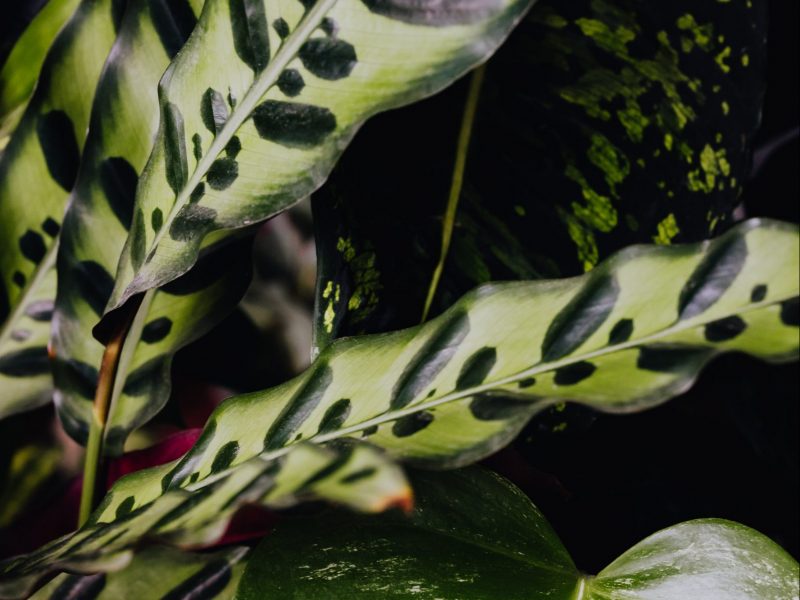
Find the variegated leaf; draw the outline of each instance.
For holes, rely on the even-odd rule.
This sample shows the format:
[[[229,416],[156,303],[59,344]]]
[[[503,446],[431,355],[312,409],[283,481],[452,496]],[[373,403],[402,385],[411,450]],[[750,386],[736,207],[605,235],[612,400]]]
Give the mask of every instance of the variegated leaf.
[[[528,0],[428,1],[407,3],[401,0],[331,0],[279,2],[272,0],[208,0],[195,30],[161,82],[161,126],[155,146],[138,187],[132,230],[119,264],[115,287],[107,309],[118,307],[133,295],[167,283],[193,266],[199,250],[225,234],[221,230],[242,227],[276,214],[318,187],[362,122],[376,112],[408,103],[438,91],[494,51],[532,2]]]
[[[25,594],[45,573],[56,570],[86,573],[118,570],[129,563],[134,554],[133,548],[146,536],[184,547],[195,547],[212,543],[221,537],[229,520],[240,506],[253,503],[273,508],[285,508],[301,500],[319,499],[331,501],[360,511],[377,512],[396,505],[409,510],[412,503],[411,490],[401,469],[389,461],[382,453],[363,443],[339,443],[324,445],[300,444],[278,459],[266,459],[256,456],[232,469],[227,468],[237,458],[238,448],[230,443],[217,459],[212,476],[186,488],[164,491],[173,463],[133,473],[119,480],[83,528],[32,553],[0,563],[0,597],[18,597]]]
[[[488,284],[467,295],[441,316],[421,326],[389,334],[339,339],[323,353],[304,375],[270,390],[227,400],[210,418],[203,441],[187,454],[171,475],[170,486],[179,486],[193,477],[205,478],[222,447],[235,442],[239,450],[238,461],[254,455],[277,456],[298,440],[321,442],[343,437],[364,437],[400,458],[456,467],[484,456],[510,440],[533,414],[555,401],[572,400],[609,413],[647,409],[687,389],[708,360],[722,351],[743,351],[766,360],[785,360],[798,356],[798,296],[800,292],[800,239],[796,226],[753,219],[712,242],[664,247],[636,246],[626,249],[586,275],[565,280]]]
[[[768,537],[739,524],[717,519],[702,519],[678,524],[656,533],[632,547],[596,576],[581,574],[543,515],[520,490],[496,475],[476,468],[448,473],[416,474],[412,479],[419,503],[408,519],[398,515],[361,517],[344,514],[329,514],[282,524],[251,553],[236,596],[241,600],[254,600],[273,597],[312,600],[318,598],[382,598],[486,600],[669,600],[698,599],[731,600],[798,599],[798,562]]]
[[[117,15],[111,0],[84,0],[56,38],[44,62],[36,90],[19,125],[0,158],[0,324],[0,417],[30,408],[50,400],[52,387],[47,348],[55,288],[56,241],[68,195],[76,177],[83,147],[94,90],[106,56],[115,38]]]
[[[705,362],[722,351],[739,350],[770,360],[784,360],[798,355],[800,238],[796,226],[751,220],[712,242],[682,246],[629,248],[584,276],[564,280],[484,285],[439,317],[415,328],[388,334],[338,340],[323,353],[307,372],[277,388],[228,399],[213,413],[196,444],[180,461],[131,475],[118,483],[95,513],[94,522],[64,543],[4,565],[7,578],[77,560],[74,555],[112,558],[115,551],[135,542],[154,520],[183,501],[196,508],[158,528],[160,534],[191,544],[216,536],[229,513],[218,508],[232,497],[241,498],[242,484],[254,481],[281,456],[285,462],[277,477],[292,481],[290,491],[311,472],[303,459],[293,466],[293,457],[313,454],[314,445],[352,438],[368,440],[398,458],[438,466],[455,466],[479,459],[510,440],[534,413],[556,400],[574,400],[610,412],[642,410],[688,388]],[[335,481],[334,488],[351,485],[368,486],[384,472],[364,465]],[[360,494],[344,495],[385,505],[390,494]],[[126,515],[134,516],[144,524],[133,527]],[[102,544],[116,534],[122,536],[105,548]]]
[[[539,0],[488,63],[480,92],[447,259],[434,298],[432,314],[438,314],[475,286],[488,281],[551,278],[581,274],[616,251],[635,243],[695,243],[723,232],[734,223],[733,214],[750,171],[751,142],[760,122],[765,76],[765,4],[739,0],[701,4],[690,0],[664,2],[572,0]],[[315,334],[320,348],[337,337],[387,331],[419,323],[442,243],[442,227],[467,86],[462,89],[369,121],[313,200],[319,261]],[[393,141],[378,154],[373,148],[387,138]]]
[[[16,41],[0,71],[0,149],[5,146],[10,135],[20,120],[33,90],[46,55],[56,36],[78,5],[79,0],[48,0]]]
[[[162,546],[152,546],[135,555],[129,564],[117,571],[85,575],[81,574],[61,574],[32,596],[31,600],[59,600],[65,598],[77,600],[117,600],[127,598],[160,598],[164,600],[174,600],[190,598],[202,598],[206,600],[225,600],[233,598],[246,563],[248,547],[235,547],[212,553],[193,553]]]
[[[85,444],[93,415],[92,404],[104,347],[90,335],[111,293],[117,261],[131,225],[136,184],[150,152],[158,126],[157,82],[196,24],[203,0],[161,0],[150,2],[132,2],[124,15],[118,36],[99,82],[81,169],[63,223],[58,260],[59,284],[55,310],[52,345],[55,355],[56,404],[66,429],[75,439]],[[128,433],[157,414],[169,396],[171,360],[175,351],[205,333],[217,318],[228,313],[243,294],[249,278],[249,244],[246,240],[228,244],[224,249],[204,255],[197,270],[150,295],[141,306],[125,340],[123,355],[115,373],[115,384],[106,421],[104,453],[119,454]]]

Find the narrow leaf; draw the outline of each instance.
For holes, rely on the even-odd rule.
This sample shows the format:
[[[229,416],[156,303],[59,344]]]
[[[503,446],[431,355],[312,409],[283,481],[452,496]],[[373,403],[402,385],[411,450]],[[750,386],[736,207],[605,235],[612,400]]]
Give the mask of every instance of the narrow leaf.
[[[144,167],[158,126],[157,81],[194,25],[202,0],[187,2],[132,2],[122,21],[118,37],[98,85],[82,167],[64,219],[58,258],[59,280],[52,345],[55,353],[55,377],[59,415],[70,436],[85,444],[92,416],[92,403],[104,347],[90,335],[113,289],[113,274],[128,231],[164,227],[164,215],[158,208],[146,214],[134,211],[133,203],[139,174]],[[145,298],[126,338],[108,411],[103,450],[106,454],[119,454],[129,433],[157,414],[169,397],[171,361],[175,351],[201,336],[237,303],[249,279],[249,239],[230,239],[226,247],[203,253],[198,270]],[[181,181],[186,160],[183,135],[176,136],[175,176]],[[175,112],[173,126],[180,130],[179,117]]]
[[[12,138],[0,157],[0,363],[5,365],[0,371],[0,388],[4,391],[0,400],[0,417],[31,408],[50,400],[52,381],[47,363],[47,347],[56,281],[54,266],[63,212],[78,169],[94,90],[107,54],[115,38],[116,28],[110,0],[84,0],[55,39],[44,61],[38,85]]]
[[[585,276],[563,280],[485,285],[465,297],[448,312],[424,325],[390,334],[338,340],[304,374],[276,388],[229,399],[213,413],[196,444],[180,461],[122,479],[111,491],[89,524],[62,546],[5,563],[3,570],[10,579],[98,554],[106,561],[136,542],[145,530],[190,544],[209,540],[219,533],[235,504],[266,494],[274,468],[280,463],[275,490],[266,496],[267,503],[326,485],[325,496],[370,510],[408,501],[408,494],[383,458],[360,446],[340,468],[343,449],[335,446],[333,458],[326,449],[331,442],[365,439],[398,458],[437,466],[456,466],[475,461],[508,442],[533,414],[554,401],[572,400],[609,412],[642,410],[685,390],[710,358],[723,351],[740,350],[771,361],[796,357],[799,343],[796,319],[785,315],[800,291],[800,236],[796,227],[775,222],[749,221],[713,242],[685,246],[628,248]],[[680,319],[681,288],[705,260],[734,240],[741,240],[747,249],[744,266],[719,299],[693,319]],[[605,296],[585,293],[613,274],[619,290],[604,322],[571,353],[549,363],[540,353],[549,326],[566,307],[579,319],[579,311],[595,314],[594,302],[607,302]],[[720,321],[738,316],[747,326],[718,342]],[[395,386],[407,377],[410,401],[394,406]],[[369,468],[381,485],[372,477],[354,480],[355,474]],[[125,529],[118,539],[103,545],[119,529]],[[428,372],[421,366],[426,359],[436,366]],[[320,469],[309,468],[307,460],[319,461]],[[311,475],[326,468],[324,479]],[[356,463],[358,451],[367,457]],[[46,554],[51,562],[36,562]]]
[[[316,3],[291,2],[287,4],[270,0],[207,0],[196,29],[162,80],[160,95],[163,118],[158,137],[137,191],[136,214],[150,215],[158,208],[163,216],[163,226],[156,231],[135,221],[120,261],[115,288],[107,307],[111,311],[135,294],[166,284],[191,268],[212,232],[243,227],[281,212],[318,187],[362,122],[374,114],[436,93],[496,49],[533,0],[484,0],[467,4],[454,0],[403,5],[400,11],[355,0],[322,0]],[[235,158],[226,150],[238,139]],[[219,94],[225,98],[226,110],[220,106]]]
[[[274,508],[284,508],[302,500],[317,499],[329,500],[361,511],[378,512],[394,506],[411,509],[411,492],[402,471],[373,448],[363,444],[341,444],[322,446],[301,444],[294,446],[293,451],[276,460],[267,460],[257,457],[231,471],[222,466],[216,471],[213,483],[195,491],[176,489],[160,494],[162,483],[174,463],[137,472],[120,479],[86,525],[80,530],[32,553],[0,563],[0,597],[21,597],[48,571],[68,569],[80,573],[116,570],[129,563],[133,555],[131,548],[139,543],[143,537],[157,538],[175,545],[191,547],[215,542],[221,537],[229,520],[240,506],[253,503]],[[197,443],[207,445],[214,430],[207,430]],[[226,448],[225,453],[236,456]]]
[[[18,123],[32,94],[39,74],[48,51],[59,32],[78,6],[80,0],[49,0],[39,11],[15,43],[0,71],[0,149],[4,145]]]

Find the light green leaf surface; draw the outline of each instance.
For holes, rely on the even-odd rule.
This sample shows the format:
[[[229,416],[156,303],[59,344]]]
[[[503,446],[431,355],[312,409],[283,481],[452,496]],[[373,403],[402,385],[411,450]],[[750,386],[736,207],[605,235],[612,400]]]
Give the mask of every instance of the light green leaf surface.
[[[36,90],[19,125],[0,158],[0,324],[0,417],[40,405],[50,399],[52,387],[47,348],[55,287],[56,242],[68,196],[78,170],[96,84],[106,56],[115,38],[115,17],[111,0],[84,0],[58,35],[45,60]]]
[[[56,404],[66,429],[78,442],[86,443],[92,417],[92,404],[104,347],[91,334],[110,295],[116,266],[131,224],[137,179],[147,161],[158,126],[157,83],[173,56],[188,38],[202,7],[202,0],[177,0],[173,2],[133,2],[125,13],[118,36],[98,86],[82,166],[64,219],[57,265],[60,276],[56,301],[52,342],[55,353]],[[249,280],[249,244],[245,242],[232,244],[215,254],[204,256],[197,270],[150,295],[141,306],[125,341],[123,355],[115,373],[115,384],[106,422],[104,453],[120,454],[127,435],[158,412],[169,397],[171,357],[176,350],[205,333],[215,321],[229,312],[242,295]]]
[[[152,154],[138,186],[132,230],[120,260],[114,291],[106,309],[118,307],[133,295],[167,283],[188,270],[195,263],[199,249],[222,236],[221,230],[242,227],[277,214],[318,187],[362,122],[374,113],[408,103],[440,90],[493,52],[531,4],[531,0],[480,0],[473,2],[425,0],[411,3],[400,0],[331,0],[279,2],[275,0],[208,0],[194,32],[160,83],[161,126]]]
[[[648,408],[688,389],[705,363],[720,352],[738,350],[769,360],[786,360],[798,355],[798,294],[800,290],[800,238],[796,226],[753,219],[712,242],[667,247],[635,246],[622,251],[586,275],[564,280],[488,284],[467,295],[441,316],[421,326],[388,334],[337,339],[305,373],[277,388],[229,399],[212,414],[202,439],[175,468],[171,485],[179,485],[193,475],[204,479],[223,445],[236,441],[242,462],[252,455],[277,456],[296,440],[320,442],[343,437],[363,437],[403,459],[453,467],[479,459],[508,442],[535,412],[554,402],[572,400],[606,412],[629,412]]]
[[[81,560],[108,560],[147,531],[194,542],[213,537],[230,514],[218,509],[232,497],[239,499],[278,458],[285,460],[278,476],[295,481],[309,477],[304,455],[312,456],[314,445],[347,438],[365,438],[399,458],[450,467],[479,459],[510,440],[536,411],[555,401],[570,399],[610,412],[646,409],[688,388],[705,362],[720,351],[741,350],[765,359],[783,360],[797,355],[800,240],[796,226],[753,219],[712,242],[682,246],[629,248],[584,276],[565,280],[487,285],[470,294],[438,318],[416,328],[389,334],[336,340],[304,374],[274,389],[228,399],[213,413],[196,445],[181,460],[121,479],[95,514],[96,525],[85,527],[65,544],[3,565],[6,578]],[[182,502],[198,508],[153,530],[152,522]],[[373,471],[363,465],[355,482],[366,487],[388,467]],[[352,487],[344,500],[363,499]],[[111,544],[102,545],[121,530],[125,532]],[[387,498],[390,494],[366,494],[365,498]],[[267,489],[257,486],[258,497]]]
[[[26,105],[33,91],[46,55],[57,34],[78,5],[79,0],[48,0],[15,43],[0,71],[0,149],[4,146],[22,116]]]
[[[363,517],[335,514],[281,523],[252,553],[235,598],[239,599],[282,598],[305,599],[398,598],[462,600],[537,600],[672,600],[699,599],[732,600],[796,599],[798,594],[798,564],[786,552],[768,538],[748,527],[714,518],[692,521],[661,530],[630,549],[595,577],[580,575],[562,544],[541,513],[520,490],[493,473],[475,468],[448,473],[416,474],[412,479],[419,500],[409,519],[398,515]]]
[[[226,600],[233,597],[243,571],[248,551],[247,547],[234,547],[211,553],[190,553],[163,546],[152,546],[138,553],[126,567],[119,571],[89,575],[75,574],[61,574],[32,596],[32,600],[60,600],[66,598],[77,600],[111,600],[159,598],[163,600],[174,600],[192,598],[202,598],[206,600]]]
[[[361,511],[379,512],[395,505],[407,509],[411,506],[411,490],[401,469],[372,447],[366,444],[346,443],[321,446],[302,444],[293,447],[292,451],[277,459],[254,458],[232,470],[226,468],[236,458],[238,450],[235,444],[228,445],[214,466],[214,474],[194,489],[192,485],[162,493],[171,465],[156,467],[128,475],[117,482],[84,527],[29,554],[0,562],[0,598],[24,596],[46,572],[64,570],[86,573],[119,570],[131,562],[135,547],[146,537],[185,547],[195,547],[213,543],[221,537],[230,519],[238,508],[245,504],[258,504],[272,508],[285,508],[299,501],[319,499],[335,502]]]

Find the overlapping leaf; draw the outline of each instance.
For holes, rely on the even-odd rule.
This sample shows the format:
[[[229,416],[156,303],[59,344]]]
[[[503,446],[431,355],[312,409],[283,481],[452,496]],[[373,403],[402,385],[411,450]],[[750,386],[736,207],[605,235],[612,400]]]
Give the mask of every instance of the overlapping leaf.
[[[206,1],[199,24],[161,82],[161,127],[153,151],[138,188],[132,230],[120,261],[115,287],[108,309],[118,307],[133,295],[171,281],[192,267],[199,249],[218,238],[217,231],[245,226],[281,211],[319,186],[361,123],[372,114],[413,101],[439,90],[494,51],[529,6],[530,0],[426,1],[320,0],[316,2],[281,2],[258,0]]]
[[[347,438],[365,439],[399,458],[439,466],[454,466],[474,461],[507,442],[535,412],[555,401],[569,399],[608,411],[643,410],[685,389],[712,355],[729,350],[744,351],[768,360],[783,360],[797,355],[800,236],[796,227],[774,222],[750,221],[711,243],[666,247],[633,246],[584,276],[564,280],[486,285],[468,295],[441,316],[419,327],[390,334],[341,339],[328,348],[306,373],[274,389],[229,399],[215,411],[195,446],[180,461],[129,476],[118,483],[95,514],[94,522],[64,543],[4,565],[6,578],[77,562],[81,556],[110,561],[147,531],[195,543],[216,535],[237,502],[265,494],[271,479],[259,479],[283,457],[278,477],[293,481],[289,488],[310,475],[305,456],[315,456],[313,446]],[[344,500],[385,501],[391,494],[368,494],[349,486],[368,486],[387,469],[353,464],[347,475],[335,480],[334,488],[346,487]],[[196,507],[152,530],[151,523],[182,502]]]
[[[61,574],[32,596],[32,600],[53,600],[67,598],[101,600],[118,600],[122,598],[160,598],[167,600],[201,597],[208,600],[226,600],[234,596],[246,562],[248,547],[235,547],[212,553],[190,553],[162,546],[153,546],[142,551],[133,558],[130,564],[120,571],[87,575],[77,574]]]
[[[33,90],[46,55],[57,34],[78,5],[79,0],[50,0],[40,10],[16,42],[0,70],[0,149],[4,146],[22,116]]]
[[[476,285],[493,280],[553,278],[578,274],[632,243],[697,242],[727,230],[750,169],[750,144],[759,123],[764,85],[765,5],[739,0],[698,4],[689,0],[662,2],[576,0],[540,0],[486,66],[449,253],[435,298],[435,315]],[[314,201],[320,262],[316,322],[319,347],[338,337],[386,331],[418,324],[441,244],[442,226],[466,89],[368,122]],[[394,141],[377,154],[373,147],[388,138]]]
[[[0,324],[0,386],[3,392],[0,401],[0,417],[49,401],[52,385],[46,348],[55,292],[55,273],[56,241],[68,195],[76,176],[84,142],[94,90],[106,56],[115,38],[118,15],[112,9],[112,0],[84,0],[54,42],[45,60],[36,90],[19,125],[0,158]]]
[[[119,34],[99,82],[83,162],[63,223],[58,260],[59,281],[52,340],[55,357],[56,404],[67,431],[77,440],[85,444],[92,417],[92,402],[104,347],[90,335],[110,295],[117,262],[130,226],[138,175],[144,167],[158,127],[157,81],[191,32],[202,7],[202,0],[165,2],[133,2],[126,11]],[[105,431],[104,452],[118,454],[129,432],[148,420],[161,409],[169,394],[171,358],[177,349],[203,334],[217,318],[226,314],[240,298],[249,278],[249,248],[246,240],[204,257],[198,270],[153,294],[142,305],[124,343],[124,353],[115,373],[116,379]]]
[[[683,598],[714,598],[718,600],[754,600],[798,597],[798,563],[772,540],[751,529],[729,521],[706,519],[685,522],[654,534],[627,551],[596,576],[581,575],[545,518],[522,492],[494,474],[476,469],[431,475],[418,474],[412,480],[418,495],[418,506],[409,519],[395,514],[369,518],[338,514],[284,523],[251,554],[236,597],[245,600],[269,597],[303,599],[328,598],[440,598],[517,600],[548,599],[579,600],[679,600]]]
[[[162,492],[162,481],[169,476],[170,465],[140,471],[124,477],[115,484],[104,501],[81,530],[45,546],[33,553],[0,563],[0,597],[23,597],[45,573],[57,570],[88,573],[122,569],[131,561],[135,546],[144,538],[158,538],[173,544],[191,547],[212,543],[221,537],[230,518],[239,507],[248,502],[281,509],[301,500],[322,499],[342,504],[361,511],[378,512],[393,506],[411,508],[411,490],[401,469],[386,459],[382,453],[365,444],[348,443],[322,446],[300,444],[278,459],[266,459],[256,456],[232,470],[225,470],[238,454],[236,444],[229,444],[214,464],[214,474],[193,490],[191,486]]]

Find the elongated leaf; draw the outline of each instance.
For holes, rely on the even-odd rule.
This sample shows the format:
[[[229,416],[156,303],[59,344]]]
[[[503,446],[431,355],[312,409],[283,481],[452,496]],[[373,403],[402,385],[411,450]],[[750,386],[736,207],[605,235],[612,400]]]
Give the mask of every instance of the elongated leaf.
[[[476,469],[450,473],[418,474],[412,480],[418,493],[418,507],[408,519],[397,515],[362,517],[336,514],[284,523],[251,554],[236,597],[243,600],[271,597],[302,599],[327,598],[441,598],[514,600],[519,599],[608,600],[680,600],[686,598],[713,598],[719,600],[760,600],[766,598],[798,598],[798,565],[783,549],[762,534],[734,522],[712,519],[690,521],[660,531],[627,551],[596,577],[581,575],[544,517],[523,493],[496,475]]]
[[[738,350],[769,360],[784,360],[798,355],[799,236],[796,226],[752,220],[711,243],[670,247],[638,246],[627,249],[586,275],[566,280],[485,285],[465,297],[442,316],[422,326],[386,335],[341,339],[327,349],[304,375],[271,390],[227,401],[211,417],[208,426],[216,432],[207,445],[199,445],[187,454],[176,469],[170,485],[178,485],[193,473],[205,478],[220,448],[234,440],[239,444],[239,461],[256,454],[279,455],[295,439],[323,441],[346,436],[363,437],[405,459],[454,466],[478,459],[505,443],[542,407],[560,400],[573,400],[603,411],[618,412],[639,410],[658,404],[689,387],[703,365],[718,352]]]
[[[798,354],[799,235],[796,227],[774,222],[750,221],[711,243],[668,247],[632,247],[586,275],[567,280],[487,285],[468,295],[443,315],[419,327],[390,334],[338,340],[304,374],[274,389],[228,399],[212,414],[200,439],[180,461],[130,476],[118,482],[94,516],[97,525],[87,526],[63,545],[4,564],[3,572],[10,578],[76,561],[81,556],[113,560],[114,553],[136,541],[145,531],[173,536],[186,543],[212,538],[229,516],[229,498],[252,499],[250,482],[284,456],[278,476],[295,483],[277,487],[294,493],[296,481],[310,476],[305,456],[314,456],[313,446],[347,438],[366,439],[399,458],[440,466],[454,466],[474,461],[509,441],[533,413],[555,401],[568,398],[606,411],[642,410],[687,389],[704,363],[719,352],[738,349],[769,360],[784,360]],[[381,509],[408,494],[367,493],[354,487],[373,487],[373,477],[383,477],[388,467],[375,470],[361,464],[346,476],[326,479],[336,483],[324,496],[334,498],[345,489],[343,501],[366,500]],[[198,509],[153,531],[149,524],[182,501]],[[122,528],[126,531],[108,547],[102,544]]]
[[[41,9],[14,45],[7,59],[0,70],[0,147],[5,146],[4,138],[10,136],[20,119],[31,95],[46,55],[57,34],[78,5],[79,0],[49,0]]]
[[[52,269],[56,255],[56,242],[68,194],[74,182],[84,142],[94,90],[104,61],[115,37],[115,15],[111,0],[84,0],[54,42],[43,65],[37,88],[22,120],[0,158],[0,324],[0,417],[33,407],[49,400],[52,386],[46,348],[55,292],[55,273]]]
[[[278,213],[319,186],[361,123],[376,112],[408,103],[438,91],[494,51],[530,4],[530,0],[483,0],[467,4],[456,1],[415,3],[331,0],[284,2],[208,0],[196,29],[160,84],[162,122],[155,146],[138,188],[133,227],[120,262],[114,292],[107,309],[118,307],[130,296],[173,280],[191,267],[201,246],[217,238],[208,234],[219,230],[242,227]],[[158,210],[163,216],[154,228],[152,216]]]
[[[208,600],[225,600],[233,597],[244,569],[248,548],[236,547],[213,553],[191,553],[161,546],[155,546],[146,549],[136,555],[126,567],[119,571],[87,575],[75,574],[62,574],[32,596],[33,600],[53,600],[63,598],[102,600],[118,600],[122,598],[161,598],[168,599],[201,597]]]
[[[117,261],[132,222],[136,183],[148,157],[158,126],[157,81],[193,29],[203,0],[176,0],[169,2],[133,2],[126,12],[118,36],[98,86],[82,167],[64,219],[58,259],[59,282],[52,341],[55,356],[56,401],[63,424],[75,439],[85,444],[92,415],[92,401],[104,347],[90,335],[110,295]],[[169,395],[171,359],[176,350],[206,332],[216,317],[224,316],[242,296],[249,277],[249,246],[247,241],[230,244],[222,251],[204,256],[197,271],[152,294],[143,302],[124,343],[124,355],[118,367],[107,423],[104,452],[118,455],[128,433],[158,413]]]
[[[691,0],[664,2],[617,1],[613,2],[540,0],[487,65],[471,139],[450,250],[433,304],[436,315],[474,286],[493,280],[523,280],[576,275],[632,243],[696,242],[723,232],[732,224],[741,189],[750,172],[751,141],[759,123],[764,85],[765,5],[744,0],[699,5]],[[329,183],[313,196],[319,260],[315,332],[319,349],[337,337],[393,330],[419,323],[440,248],[445,211],[466,88],[369,121],[334,171]],[[393,140],[379,154],[373,149],[385,139]]]
[[[30,554],[0,563],[0,597],[17,597],[23,595],[48,571],[68,569],[72,571],[87,573],[121,569],[129,563],[133,555],[133,547],[145,536],[188,547],[212,543],[221,537],[230,518],[245,502],[283,509],[300,500],[317,499],[329,500],[363,511],[378,512],[393,506],[411,508],[411,491],[402,471],[373,448],[364,444],[341,444],[321,446],[301,444],[279,459],[264,460],[257,456],[233,470],[225,470],[237,458],[238,446],[230,443],[215,464],[213,482],[206,478],[199,490],[177,489],[161,494],[174,463],[134,473],[119,480],[84,528]],[[207,444],[213,432],[207,431],[205,440],[198,440],[198,444]]]

